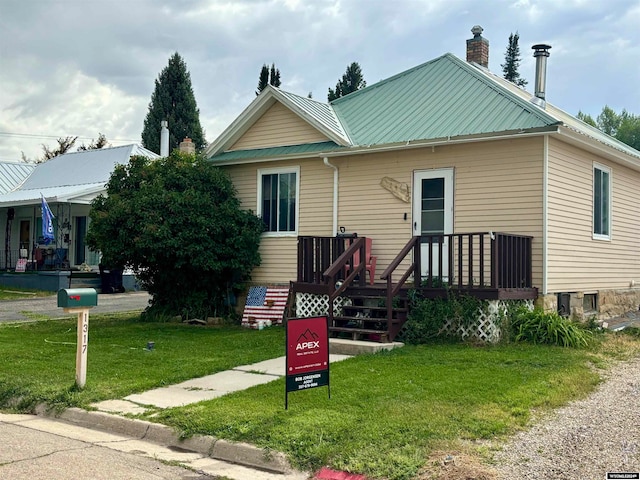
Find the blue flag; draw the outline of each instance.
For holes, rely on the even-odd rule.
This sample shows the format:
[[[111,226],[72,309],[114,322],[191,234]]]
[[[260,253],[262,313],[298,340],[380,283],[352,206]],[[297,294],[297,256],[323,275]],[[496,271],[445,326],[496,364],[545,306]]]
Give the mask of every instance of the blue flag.
[[[44,239],[44,244],[47,245],[51,243],[54,239],[53,215],[44,197],[41,194],[42,204],[42,235]]]

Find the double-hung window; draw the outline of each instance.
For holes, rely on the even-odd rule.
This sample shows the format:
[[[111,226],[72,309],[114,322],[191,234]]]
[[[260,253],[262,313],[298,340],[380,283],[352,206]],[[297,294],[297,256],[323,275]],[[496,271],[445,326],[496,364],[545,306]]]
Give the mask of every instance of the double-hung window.
[[[258,204],[257,209],[266,226],[266,231],[275,234],[296,234],[298,219],[298,202],[299,168],[262,169],[258,170]]]
[[[603,239],[607,240],[611,238],[611,170],[607,167],[600,165],[594,163],[593,170],[593,239]]]

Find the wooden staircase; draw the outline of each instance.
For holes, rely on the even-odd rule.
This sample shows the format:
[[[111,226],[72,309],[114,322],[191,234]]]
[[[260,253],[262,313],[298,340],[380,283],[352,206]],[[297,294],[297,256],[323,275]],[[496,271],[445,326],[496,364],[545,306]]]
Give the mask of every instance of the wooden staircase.
[[[386,303],[387,293],[385,284],[362,287],[350,287],[341,295],[350,299],[350,304],[342,307],[342,312],[337,312],[333,317],[333,323],[328,327],[332,337],[347,338],[354,340],[362,340],[386,343],[394,340],[407,319],[408,309],[406,291],[402,292],[394,298],[390,319]]]

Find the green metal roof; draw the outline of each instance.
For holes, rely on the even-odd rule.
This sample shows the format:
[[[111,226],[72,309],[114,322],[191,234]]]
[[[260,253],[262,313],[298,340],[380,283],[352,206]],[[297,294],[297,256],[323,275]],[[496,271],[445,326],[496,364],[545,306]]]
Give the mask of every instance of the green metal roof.
[[[224,162],[250,159],[251,160],[258,159],[277,158],[295,155],[313,154],[319,152],[325,152],[346,149],[332,141],[314,143],[256,149],[229,151],[210,157],[210,160],[221,163]]]
[[[224,163],[259,161],[298,155],[309,156],[326,152],[358,152],[370,147],[471,136],[478,137],[504,133],[552,131],[561,126],[631,156],[640,159],[640,153],[582,122],[548,103],[546,111],[530,102],[532,94],[478,66],[470,64],[448,53],[440,57],[340,98],[327,104],[269,87],[252,103],[208,149],[213,161]],[[299,116],[334,140],[309,144],[224,152],[225,145],[231,145],[263,112],[273,99],[281,102]]]
[[[435,59],[336,100],[331,103],[354,145],[377,145],[419,140],[423,140],[539,128],[559,124],[558,120],[552,117],[537,107],[495,84],[473,66],[449,53]]]

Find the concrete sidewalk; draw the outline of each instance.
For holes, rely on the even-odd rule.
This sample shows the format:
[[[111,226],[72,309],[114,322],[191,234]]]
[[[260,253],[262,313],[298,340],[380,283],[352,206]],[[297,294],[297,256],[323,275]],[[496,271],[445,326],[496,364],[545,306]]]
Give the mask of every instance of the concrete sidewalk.
[[[285,356],[253,364],[236,367],[230,370],[203,377],[188,380],[179,384],[162,387],[138,394],[132,394],[121,400],[109,400],[92,404],[97,410],[110,413],[125,414],[138,414],[145,413],[149,407],[162,408],[178,407],[202,401],[216,398],[229,393],[247,389],[254,386],[270,382],[285,376]],[[350,358],[350,355],[330,354],[330,364]]]
[[[161,424],[130,418],[130,416],[160,409],[182,406],[219,397],[223,395],[273,381],[285,376],[286,360],[284,356],[252,364],[239,366],[229,370],[137,394],[130,395],[122,399],[104,401],[91,405],[98,411],[87,411],[76,408],[68,409],[57,416],[59,420],[72,423],[79,427],[97,430],[157,444],[166,449],[199,454],[197,458],[189,462],[174,460],[206,474],[220,475],[223,470],[225,477],[236,480],[301,480],[310,477],[304,472],[298,472],[292,469],[285,455],[277,452],[267,452],[250,444],[231,442],[209,436],[196,436],[185,439],[171,428]],[[330,363],[346,360],[356,354],[369,353],[400,347],[402,343],[379,344],[365,342],[331,339],[330,347],[330,356]],[[39,413],[43,415],[51,415],[43,409]],[[235,470],[228,465],[236,465]]]

